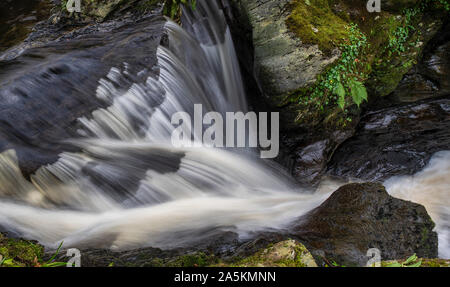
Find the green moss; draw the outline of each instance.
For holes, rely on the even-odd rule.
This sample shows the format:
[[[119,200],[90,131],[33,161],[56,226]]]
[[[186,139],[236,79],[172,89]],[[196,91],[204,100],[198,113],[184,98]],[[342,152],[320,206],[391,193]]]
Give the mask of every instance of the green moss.
[[[230,263],[222,263],[217,266],[244,267],[313,267],[317,266],[309,252],[303,244],[293,240],[287,240],[279,243],[269,245],[264,249],[251,256],[241,259],[237,259],[237,258]]]
[[[12,265],[17,266],[34,266],[42,257],[44,253],[44,247],[34,242],[26,240],[18,239],[14,239],[6,238],[4,235],[0,234],[0,254],[3,258],[12,259]]]
[[[163,14],[173,19],[178,21],[181,15],[181,5],[188,5],[192,7],[192,9],[195,9],[196,5],[196,1],[194,0],[164,0],[164,5]]]
[[[450,260],[446,259],[431,259],[417,258],[416,262],[420,262],[420,267],[450,267]],[[394,265],[398,266],[400,264],[401,266],[401,262],[404,262],[405,260],[392,260],[388,261],[382,261],[381,263],[381,267],[389,267]],[[418,263],[415,265],[419,265]],[[414,264],[414,262],[413,263],[410,264]]]
[[[294,125],[305,129],[326,130],[346,129],[353,126],[352,122],[359,113],[357,106],[368,96],[373,97],[387,96],[394,91],[403,77],[416,63],[426,42],[430,40],[432,26],[438,23],[442,13],[434,7],[442,4],[437,0],[426,0],[418,2],[416,6],[403,10],[400,15],[395,15],[385,11],[369,14],[363,2],[354,0],[317,1],[293,0],[289,7],[292,11],[287,23],[289,29],[303,41],[318,45],[321,50],[326,52],[337,47],[341,52],[341,57],[316,77],[315,83],[287,95],[283,103],[290,104],[289,112],[296,115]],[[325,26],[321,32],[314,33],[311,28],[319,25]],[[435,20],[426,15],[437,15]],[[355,88],[362,92],[354,93]]]
[[[174,260],[170,261],[165,264],[164,265],[168,267],[204,267],[215,264],[218,262],[216,257],[213,255],[208,255],[202,252],[197,253],[185,255],[179,257]]]
[[[328,0],[295,0],[290,3],[291,14],[286,21],[287,27],[301,39],[303,43],[312,44],[317,44],[322,51],[326,53],[330,53],[335,48],[339,46],[348,36],[346,28],[347,23],[340,17],[333,13],[330,7]]]
[[[450,267],[450,260],[442,259],[423,259],[421,267]]]

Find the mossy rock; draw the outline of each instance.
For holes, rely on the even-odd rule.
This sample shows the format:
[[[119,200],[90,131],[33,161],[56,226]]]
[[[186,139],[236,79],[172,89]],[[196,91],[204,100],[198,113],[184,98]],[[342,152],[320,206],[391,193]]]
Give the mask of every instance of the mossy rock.
[[[266,249],[262,250],[251,256],[237,261],[231,264],[219,265],[222,266],[247,267],[318,267],[311,254],[303,244],[295,240],[290,239],[290,240],[283,241],[269,246]]]
[[[44,247],[36,242],[22,239],[16,239],[8,238],[3,234],[0,233],[0,255],[5,259],[12,259],[12,262],[8,265],[13,266],[29,267],[34,266],[37,264],[44,254]]]
[[[330,53],[335,48],[339,47],[344,41],[348,37],[348,33],[346,29],[348,23],[332,11],[328,0],[295,0],[290,3],[289,7],[292,11],[286,22],[289,29],[306,44],[317,44],[320,50],[326,53]]]
[[[421,265],[418,267],[450,267],[450,260],[446,259],[425,259],[421,258],[423,259],[419,259],[416,261],[421,261]],[[381,263],[381,267],[388,267],[395,263],[402,262],[405,260],[391,260],[387,261],[382,261]]]

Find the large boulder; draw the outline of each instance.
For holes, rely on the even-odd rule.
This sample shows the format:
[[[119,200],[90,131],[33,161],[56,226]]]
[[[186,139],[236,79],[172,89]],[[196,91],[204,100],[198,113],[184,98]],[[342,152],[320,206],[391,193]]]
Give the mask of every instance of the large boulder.
[[[334,62],[339,56],[339,49],[334,50],[332,54],[328,55],[321,51],[317,45],[304,44],[301,39],[297,37],[289,30],[286,22],[291,13],[287,7],[291,1],[289,0],[268,1],[249,0],[237,1],[240,8],[247,16],[253,31],[252,38],[254,47],[255,67],[255,75],[269,100],[276,106],[282,100],[276,97],[285,95],[314,82],[317,75],[321,73],[325,67]]]
[[[427,44],[441,28],[446,15],[439,3],[414,0],[396,1],[382,1],[382,13],[368,13],[365,1],[285,0],[268,1],[248,0],[233,0],[237,17],[230,23],[239,51],[246,51],[245,59],[241,58],[241,63],[256,79],[257,85],[251,83],[250,95],[254,108],[261,110],[279,111],[282,136],[280,162],[288,167],[298,181],[305,184],[314,184],[318,182],[335,150],[354,133],[362,110],[354,103],[351,83],[343,82],[345,106],[341,109],[336,92],[336,84],[344,78],[353,78],[356,73],[347,73],[350,69],[347,63],[353,63],[361,84],[365,86],[370,100],[387,96],[394,91],[402,79],[420,58]],[[248,51],[255,51],[251,60]],[[253,42],[247,45],[249,37]],[[252,46],[245,50],[244,45]],[[351,46],[354,52],[348,52]],[[242,29],[232,27],[247,27]]]
[[[368,260],[367,251],[372,248],[380,249],[383,260],[406,258],[415,253],[420,257],[431,258],[436,258],[438,253],[438,243],[437,234],[433,232],[434,224],[424,207],[420,205],[391,197],[382,185],[377,183],[367,183],[363,184],[355,183],[341,187],[335,192],[321,205],[299,219],[298,223],[293,229],[293,234],[303,242],[313,254],[321,261],[335,262],[347,266],[365,266]]]

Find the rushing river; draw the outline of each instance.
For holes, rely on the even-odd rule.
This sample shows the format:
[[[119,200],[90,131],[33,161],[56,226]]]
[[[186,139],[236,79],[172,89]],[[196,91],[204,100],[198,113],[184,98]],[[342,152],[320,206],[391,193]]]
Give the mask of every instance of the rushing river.
[[[247,110],[246,96],[230,32],[222,12],[213,1],[199,1],[196,11],[184,13],[190,29],[184,30],[172,21],[166,22],[164,29],[168,36],[168,45],[159,47],[157,53],[159,76],[150,76],[144,81],[122,84],[147,73],[142,70],[133,75],[133,67],[126,63],[112,68],[99,83],[96,92],[97,98],[106,103],[107,108],[96,109],[89,117],[79,117],[78,137],[65,143],[77,147],[76,151],[60,153],[58,162],[40,168],[26,180],[21,173],[16,152],[11,149],[0,154],[0,227],[52,247],[64,240],[66,247],[99,247],[120,250],[147,246],[171,248],[187,245],[202,238],[209,230],[237,232],[242,238],[254,231],[284,227],[296,218],[317,206],[343,183],[324,180],[316,191],[300,189],[281,168],[272,162],[261,160],[254,151],[210,148],[174,148],[171,143],[172,130],[171,115],[181,110],[192,115],[194,104],[202,104],[206,111],[228,112]],[[449,235],[450,213],[450,152],[443,152],[436,155],[426,169],[414,176],[393,178],[386,182],[389,192],[394,196],[424,204],[437,224],[441,256],[450,257]]]

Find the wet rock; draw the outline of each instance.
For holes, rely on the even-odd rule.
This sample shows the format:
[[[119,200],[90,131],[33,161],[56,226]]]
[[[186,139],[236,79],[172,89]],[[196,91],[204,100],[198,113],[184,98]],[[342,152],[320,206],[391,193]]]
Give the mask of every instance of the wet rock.
[[[419,62],[405,75],[400,83],[389,99],[394,102],[412,102],[428,98],[450,95],[450,80],[448,76],[450,72],[450,21],[447,22],[436,35],[436,37],[427,45]]]
[[[138,73],[156,77],[157,72],[150,69],[156,65],[156,50],[160,41],[165,20],[157,14],[140,19],[135,19],[131,17],[88,26],[64,34],[52,41],[48,35],[57,28],[47,23],[41,24],[46,28],[33,33],[23,45],[0,54],[0,120],[2,124],[0,128],[0,151],[16,149],[20,165],[25,174],[31,173],[42,165],[55,161],[59,153],[64,150],[69,151],[74,150],[63,141],[78,136],[79,125],[77,119],[82,116],[88,116],[94,109],[106,106],[110,104],[97,97],[96,92],[100,79],[105,78],[112,67],[126,72],[122,79],[115,84],[117,89],[126,91],[133,82],[145,82],[146,77],[137,77]]]
[[[367,180],[383,180],[395,175],[408,175],[413,174],[425,167],[432,155],[439,151],[449,149],[450,145],[450,98],[432,99],[402,106],[391,107],[370,112],[363,117],[358,127],[356,134],[336,150],[329,164],[328,174],[343,177],[357,178]]]
[[[318,182],[326,170],[329,159],[339,145],[352,135],[351,129],[346,131],[336,131],[330,134],[328,138],[322,139],[305,146],[301,145],[295,146],[294,158],[293,162],[292,173],[298,182],[305,185],[314,184],[318,183]]]
[[[254,48],[254,72],[267,100],[276,106],[280,103],[280,97],[307,85],[315,81],[315,77],[322,72],[324,68],[335,61],[339,56],[339,52],[335,51],[332,55],[326,55],[316,46],[302,44],[302,40],[293,35],[288,29],[285,23],[291,12],[286,8],[290,1],[286,0],[272,1],[266,1],[246,0],[244,1],[239,1],[239,10],[245,13],[252,27],[252,37]]]
[[[334,261],[341,265],[350,266],[365,266],[368,260],[366,255],[369,248],[379,248],[383,260],[406,258],[415,253],[420,257],[437,258],[438,246],[437,234],[433,232],[434,224],[423,206],[391,197],[382,185],[374,183],[359,184],[355,183],[341,187],[335,192],[321,205],[299,219],[297,224],[292,230],[293,235],[306,245],[315,257],[324,263]]]
[[[25,39],[31,31],[34,25],[39,21],[46,20],[50,15],[52,6],[49,0],[13,0],[9,1],[0,1],[0,51],[5,50],[19,43]]]
[[[386,0],[384,1],[380,1],[381,3],[381,9],[386,11],[395,12],[400,12],[405,9],[410,8],[414,6],[421,1],[419,0]]]

